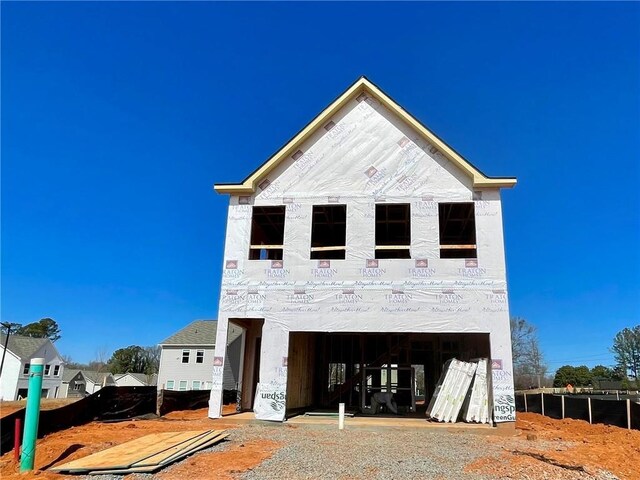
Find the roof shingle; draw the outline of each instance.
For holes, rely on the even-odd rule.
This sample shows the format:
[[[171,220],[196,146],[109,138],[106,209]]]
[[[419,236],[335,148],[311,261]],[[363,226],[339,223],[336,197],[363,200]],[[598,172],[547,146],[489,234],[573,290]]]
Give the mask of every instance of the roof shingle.
[[[196,320],[160,343],[160,345],[215,345],[217,326],[217,321],[213,320]]]
[[[15,335],[9,335],[7,349],[24,360],[29,359],[50,339],[47,338],[38,338]],[[6,335],[2,333],[0,336],[0,345],[4,346]]]

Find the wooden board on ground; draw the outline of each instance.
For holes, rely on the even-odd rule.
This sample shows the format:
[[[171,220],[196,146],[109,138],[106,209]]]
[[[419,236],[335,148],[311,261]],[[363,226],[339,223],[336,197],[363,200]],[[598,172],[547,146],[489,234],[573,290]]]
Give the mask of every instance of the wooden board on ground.
[[[207,434],[211,431],[166,432],[157,434],[148,435],[68,463],[49,469],[53,471],[58,472],[81,473],[96,470],[129,468],[133,464],[139,462],[184,443]]]
[[[130,467],[141,467],[161,464],[171,458],[185,451],[189,451],[197,446],[218,436],[224,432],[224,430],[215,430],[196,437],[186,442],[177,445],[159,453],[146,458],[138,462],[133,463]]]
[[[223,430],[221,430],[222,433],[211,432],[206,438],[201,438],[192,444],[191,447],[187,447],[170,457],[168,457],[160,463],[153,465],[136,466],[135,464],[128,468],[107,470],[99,470],[87,472],[91,475],[109,474],[124,475],[134,473],[152,473],[169,464],[182,459],[196,452],[207,448],[214,445],[230,435]]]

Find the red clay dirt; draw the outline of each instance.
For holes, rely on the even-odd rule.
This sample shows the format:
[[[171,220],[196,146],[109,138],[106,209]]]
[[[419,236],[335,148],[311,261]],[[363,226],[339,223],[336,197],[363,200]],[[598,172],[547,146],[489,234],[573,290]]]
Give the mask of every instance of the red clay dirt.
[[[19,401],[0,401],[0,418],[26,407],[26,399]],[[49,410],[61,407],[77,401],[80,398],[66,398],[62,399],[42,399],[40,406],[41,410]]]
[[[502,447],[505,451],[500,459],[489,457],[478,460],[467,466],[467,471],[485,473],[493,478],[574,480],[577,471],[595,475],[601,469],[611,472],[623,480],[638,480],[640,469],[640,432],[602,425],[590,425],[586,422],[574,420],[555,420],[532,413],[519,413],[517,422],[518,436],[488,435],[486,440]],[[206,417],[207,409],[173,412],[159,419],[110,423],[95,422],[51,434],[38,441],[35,472],[20,475],[11,451],[0,458],[0,479],[29,479],[57,480],[64,478],[78,478],[52,473],[46,469],[152,433],[170,431],[239,428],[231,416],[215,421]],[[230,480],[240,473],[256,467],[281,447],[278,443],[261,438],[241,444],[230,443],[224,451],[198,453],[171,467],[169,471],[162,471],[155,475],[164,480],[174,478]],[[234,407],[228,405],[222,413],[233,413]],[[214,472],[210,466],[217,465]]]
[[[477,471],[507,478],[553,478],[558,479],[565,478],[573,469],[594,475],[600,470],[605,470],[614,474],[623,480],[637,480],[640,476],[640,431],[598,424],[591,425],[584,421],[570,419],[558,420],[531,413],[518,413],[516,427],[521,435],[510,444],[505,445],[505,452],[499,464],[494,458],[484,458],[472,463],[466,469],[470,471]],[[501,438],[495,437],[489,441],[502,442]]]

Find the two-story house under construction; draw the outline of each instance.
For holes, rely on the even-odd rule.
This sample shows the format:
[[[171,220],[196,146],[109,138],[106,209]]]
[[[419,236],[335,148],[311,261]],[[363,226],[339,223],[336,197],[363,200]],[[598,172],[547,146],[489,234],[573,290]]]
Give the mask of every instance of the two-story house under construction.
[[[514,422],[515,412],[500,189],[514,187],[517,179],[486,176],[364,77],[352,85],[275,154],[239,184],[215,184],[216,192],[230,195],[209,417],[220,417],[228,325],[241,326],[245,332],[242,351],[241,408],[254,411],[257,419],[283,420],[287,413],[316,408],[334,408],[340,401],[361,412],[370,411],[374,392],[393,392],[398,405],[406,414],[424,415],[420,398],[431,398],[445,361],[453,357],[463,360],[485,357],[491,359],[490,394],[494,422]]]

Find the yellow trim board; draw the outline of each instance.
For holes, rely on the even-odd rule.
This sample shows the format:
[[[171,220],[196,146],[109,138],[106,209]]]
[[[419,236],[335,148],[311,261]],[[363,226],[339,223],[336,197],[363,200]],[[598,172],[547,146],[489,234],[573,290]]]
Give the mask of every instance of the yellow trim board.
[[[480,171],[450,147],[365,77],[362,77],[350,87],[297,134],[290,141],[240,184],[214,184],[214,191],[223,194],[250,195],[254,193],[259,182],[284,160],[294,153],[298,147],[318,129],[322,126],[348,102],[363,92],[369,94],[423,136],[425,140],[436,147],[447,158],[471,178],[473,179],[473,186],[477,188],[489,187],[496,188],[512,188],[517,183],[517,179],[513,177],[499,178],[488,177]]]

